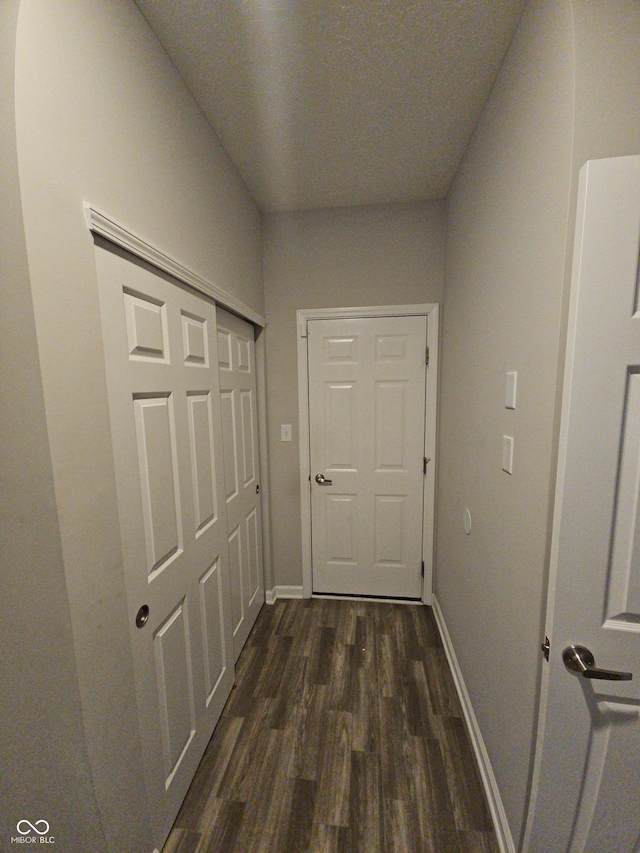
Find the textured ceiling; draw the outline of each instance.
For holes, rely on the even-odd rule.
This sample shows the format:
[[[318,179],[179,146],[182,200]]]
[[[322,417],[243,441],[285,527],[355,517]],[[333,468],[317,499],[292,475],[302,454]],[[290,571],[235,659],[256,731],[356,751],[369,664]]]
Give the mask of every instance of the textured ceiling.
[[[444,198],[488,95],[527,0],[311,0],[135,0],[188,85],[262,210],[273,211]]]

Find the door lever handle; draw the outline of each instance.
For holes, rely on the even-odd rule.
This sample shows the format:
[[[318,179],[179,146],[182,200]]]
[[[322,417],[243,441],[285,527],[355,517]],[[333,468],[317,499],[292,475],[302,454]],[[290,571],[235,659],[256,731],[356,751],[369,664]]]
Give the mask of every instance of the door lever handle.
[[[332,485],[332,480],[328,479],[326,479],[322,473],[318,473],[315,477],[315,481],[320,485]]]
[[[614,671],[596,668],[593,654],[588,648],[578,645],[571,645],[564,649],[562,656],[563,661],[566,668],[571,671],[579,674],[586,678],[619,681],[631,681],[633,676],[631,672]]]

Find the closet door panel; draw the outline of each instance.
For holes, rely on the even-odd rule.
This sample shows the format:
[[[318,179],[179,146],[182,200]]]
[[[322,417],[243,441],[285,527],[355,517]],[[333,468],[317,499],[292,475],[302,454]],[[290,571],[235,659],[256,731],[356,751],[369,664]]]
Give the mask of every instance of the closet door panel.
[[[234,555],[230,562],[230,578],[233,607],[233,631],[234,653],[237,659],[264,601],[259,476],[254,329],[252,325],[223,310],[218,308],[217,330],[220,383],[223,406],[222,428],[224,437],[226,509],[230,534],[230,552]]]
[[[96,248],[106,370],[131,640],[135,673],[140,736],[144,753],[146,783],[154,830],[153,844],[161,850],[233,684],[235,663],[229,571],[226,479],[218,356],[216,304],[120,249],[100,244]]]

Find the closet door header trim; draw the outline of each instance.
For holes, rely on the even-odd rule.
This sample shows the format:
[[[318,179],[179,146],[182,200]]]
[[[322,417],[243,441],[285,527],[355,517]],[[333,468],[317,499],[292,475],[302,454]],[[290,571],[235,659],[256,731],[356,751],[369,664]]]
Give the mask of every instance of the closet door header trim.
[[[264,317],[215,285],[201,277],[179,262],[144,240],[86,202],[83,206],[86,223],[90,231],[121,247],[198,291],[214,299],[216,303],[262,328],[266,325]]]

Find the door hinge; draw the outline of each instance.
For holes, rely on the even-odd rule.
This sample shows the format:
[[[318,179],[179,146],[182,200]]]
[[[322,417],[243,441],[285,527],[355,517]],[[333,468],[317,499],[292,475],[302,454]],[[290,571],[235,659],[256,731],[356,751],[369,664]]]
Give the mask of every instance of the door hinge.
[[[545,636],[544,643],[540,646],[546,660],[549,661],[550,649],[550,642],[548,636]]]
[[[426,475],[427,471],[427,466],[431,460],[431,459],[427,457],[423,457],[423,474]]]
[[[425,567],[424,561],[422,561],[421,564],[421,575],[422,579],[424,579]]]
[[[425,364],[429,365],[429,347],[427,344],[426,348],[425,359]]]

